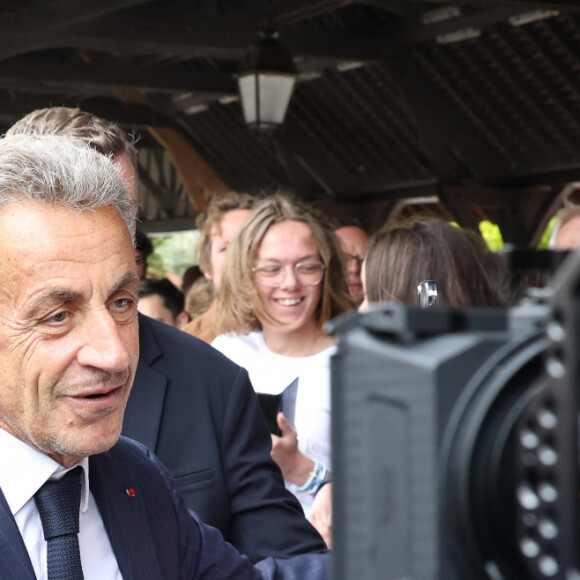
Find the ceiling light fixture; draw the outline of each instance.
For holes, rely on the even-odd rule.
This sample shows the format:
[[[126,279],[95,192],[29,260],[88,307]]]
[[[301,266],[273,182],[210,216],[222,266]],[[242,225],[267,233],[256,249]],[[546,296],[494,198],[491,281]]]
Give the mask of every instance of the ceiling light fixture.
[[[242,61],[238,78],[238,83],[242,108],[245,120],[248,126],[265,133],[270,133],[283,124],[292,94],[298,73],[289,50],[277,40],[278,33],[269,27],[260,32],[257,43],[251,46]]]

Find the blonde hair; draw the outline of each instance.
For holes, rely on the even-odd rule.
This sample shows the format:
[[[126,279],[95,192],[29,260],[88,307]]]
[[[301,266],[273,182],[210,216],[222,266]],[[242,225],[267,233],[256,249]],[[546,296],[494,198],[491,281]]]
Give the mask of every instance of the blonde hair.
[[[261,319],[273,325],[281,324],[270,316],[257,292],[252,269],[262,241],[271,226],[286,221],[297,221],[306,224],[310,229],[316,241],[321,260],[326,266],[324,277],[321,283],[321,298],[316,313],[316,320],[320,329],[330,319],[352,308],[353,304],[349,295],[343,267],[342,254],[337,240],[326,220],[307,204],[287,194],[279,192],[257,201],[252,212],[229,245],[223,270],[216,324],[220,332],[233,332],[242,334],[262,328]]]

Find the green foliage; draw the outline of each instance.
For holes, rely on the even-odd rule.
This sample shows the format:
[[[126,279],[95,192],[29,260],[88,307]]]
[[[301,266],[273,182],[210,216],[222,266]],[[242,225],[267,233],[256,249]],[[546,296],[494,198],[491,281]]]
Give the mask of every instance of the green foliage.
[[[499,226],[486,220],[479,223],[480,231],[490,250],[495,251],[501,251],[504,244]],[[556,220],[555,215],[548,223],[546,228],[537,247],[540,249],[547,249],[550,236]]]
[[[150,235],[154,250],[153,254],[148,257],[148,276],[153,277],[169,277],[173,279],[176,276],[181,279],[186,269],[191,266],[197,264],[196,253],[196,246],[199,233],[198,230],[158,236]]]
[[[550,236],[555,223],[557,218],[554,215],[549,222],[543,234],[538,246],[538,249],[547,249]]]
[[[494,252],[497,252],[502,250],[504,244],[501,232],[499,226],[487,220],[479,222],[479,227],[481,234],[489,249]]]

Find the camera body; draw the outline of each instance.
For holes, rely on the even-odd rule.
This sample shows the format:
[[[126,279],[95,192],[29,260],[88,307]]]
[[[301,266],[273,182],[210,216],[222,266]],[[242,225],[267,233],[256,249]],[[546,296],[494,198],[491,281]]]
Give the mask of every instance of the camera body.
[[[334,517],[334,580],[517,580],[541,578],[580,579],[577,571],[578,533],[578,435],[577,362],[580,294],[576,264],[571,264],[561,275],[550,302],[502,310],[418,309],[392,303],[376,305],[364,314],[349,313],[332,321],[329,328],[340,335],[338,351],[332,361]]]

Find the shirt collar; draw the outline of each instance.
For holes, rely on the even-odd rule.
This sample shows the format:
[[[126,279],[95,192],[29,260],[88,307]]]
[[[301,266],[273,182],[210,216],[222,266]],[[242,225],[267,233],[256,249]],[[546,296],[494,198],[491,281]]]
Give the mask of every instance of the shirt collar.
[[[67,469],[52,459],[9,433],[0,427],[0,465],[13,467],[10,469],[0,469],[0,487],[5,497],[12,514],[16,514],[34,495],[48,479],[60,479],[66,473],[78,465]],[[89,477],[88,458],[84,458],[79,464],[83,469],[83,475],[81,479],[81,499],[80,508],[83,513],[88,509],[89,487]]]

